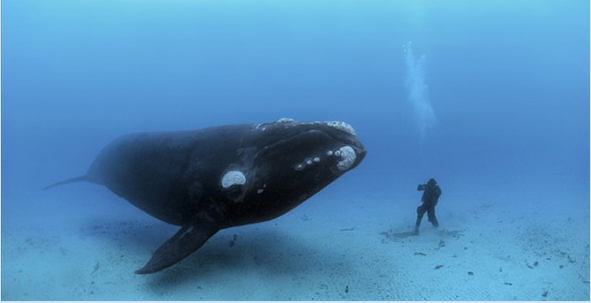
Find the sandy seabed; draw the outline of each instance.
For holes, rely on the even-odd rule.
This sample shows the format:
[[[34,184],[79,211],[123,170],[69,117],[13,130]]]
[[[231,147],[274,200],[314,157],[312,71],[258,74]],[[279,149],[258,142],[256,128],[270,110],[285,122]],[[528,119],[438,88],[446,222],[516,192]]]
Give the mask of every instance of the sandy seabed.
[[[493,196],[480,203],[469,201],[450,201],[444,195],[437,210],[441,227],[434,230],[424,217],[420,236],[410,236],[418,201],[390,196],[342,197],[322,192],[288,214],[268,222],[223,230],[210,239],[202,248],[177,265],[156,274],[140,275],[132,273],[146,263],[154,250],[176,231],[177,227],[157,221],[104,189],[85,185],[76,190],[58,190],[27,195],[2,195],[2,300],[590,300],[589,227],[589,201],[573,201],[574,207],[565,207],[559,212],[521,203],[519,212],[507,201],[496,201]]]

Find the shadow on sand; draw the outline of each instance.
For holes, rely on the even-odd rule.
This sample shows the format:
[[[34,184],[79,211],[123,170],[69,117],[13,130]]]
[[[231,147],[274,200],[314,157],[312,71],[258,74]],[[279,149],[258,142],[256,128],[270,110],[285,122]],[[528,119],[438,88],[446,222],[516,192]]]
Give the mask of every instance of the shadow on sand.
[[[271,224],[264,223],[259,225],[250,225],[222,230],[208,240],[206,244],[185,259],[169,268],[157,273],[145,275],[146,289],[152,292],[161,293],[170,292],[189,284],[194,285],[209,283],[213,280],[241,279],[253,275],[266,277],[270,279],[279,278],[288,278],[317,268],[319,263],[326,268],[334,268],[342,266],[343,259],[335,259],[334,255],[342,255],[342,252],[317,246],[309,238],[299,234],[290,234],[276,228]],[[84,235],[96,237],[112,246],[113,254],[128,254],[127,264],[117,264],[117,266],[139,268],[151,258],[151,253],[175,233],[178,227],[155,221],[137,220],[133,221],[93,221],[81,230]]]

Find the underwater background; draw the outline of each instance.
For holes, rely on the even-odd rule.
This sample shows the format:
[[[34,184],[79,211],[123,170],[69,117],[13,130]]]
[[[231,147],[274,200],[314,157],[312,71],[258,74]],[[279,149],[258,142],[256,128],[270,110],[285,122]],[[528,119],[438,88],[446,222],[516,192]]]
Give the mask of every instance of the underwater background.
[[[589,0],[431,1],[138,1],[4,0],[1,4],[1,138],[2,300],[178,300],[451,300],[589,300],[589,111]],[[120,135],[133,132],[187,130],[219,125],[270,122],[286,117],[301,121],[346,121],[352,125],[369,153],[361,164],[291,212],[273,221],[221,231],[189,259],[162,273],[146,276],[132,274],[177,228],[154,219],[102,187],[81,182],[43,192],[45,185],[84,173],[101,148]],[[421,195],[415,187],[434,176],[444,191],[437,207],[440,230],[431,229],[425,217],[420,237],[396,237],[413,226]]]

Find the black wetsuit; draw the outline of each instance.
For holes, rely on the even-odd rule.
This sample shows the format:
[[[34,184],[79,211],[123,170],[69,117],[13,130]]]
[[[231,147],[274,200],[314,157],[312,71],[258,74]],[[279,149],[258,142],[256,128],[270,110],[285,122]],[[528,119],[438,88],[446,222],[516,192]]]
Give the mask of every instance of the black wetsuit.
[[[428,215],[428,221],[431,222],[434,227],[438,227],[439,224],[435,215],[435,207],[441,194],[441,190],[439,186],[434,182],[429,182],[426,184],[422,184],[418,186],[417,190],[421,191],[422,190],[424,191],[421,200],[423,204],[417,208],[417,218],[415,228],[415,232],[418,233],[419,227],[423,216],[427,211]]]

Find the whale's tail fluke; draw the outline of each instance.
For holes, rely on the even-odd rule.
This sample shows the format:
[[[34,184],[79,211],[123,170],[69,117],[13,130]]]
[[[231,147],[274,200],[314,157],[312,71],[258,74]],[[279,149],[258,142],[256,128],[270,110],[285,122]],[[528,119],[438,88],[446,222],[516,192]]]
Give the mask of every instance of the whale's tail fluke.
[[[88,177],[85,175],[83,176],[74,177],[69,179],[68,179],[55,183],[52,184],[44,188],[44,190],[45,190],[61,185],[75,182],[88,181],[89,181]]]

